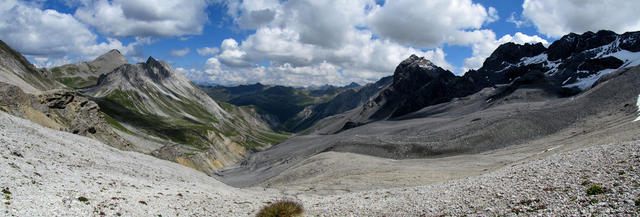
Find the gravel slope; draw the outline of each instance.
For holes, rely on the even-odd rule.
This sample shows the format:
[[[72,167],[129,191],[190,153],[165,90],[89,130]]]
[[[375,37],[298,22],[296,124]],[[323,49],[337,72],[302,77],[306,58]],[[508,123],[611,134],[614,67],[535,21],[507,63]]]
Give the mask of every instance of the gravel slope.
[[[488,216],[517,215],[570,216],[600,215],[617,216],[639,216],[640,206],[634,204],[640,197],[640,142],[604,145],[553,155],[547,158],[520,165],[479,176],[462,179],[429,186],[389,189],[330,196],[319,199],[309,199],[305,196],[300,197],[310,201],[306,203],[310,208],[309,215],[339,216],[436,216],[444,215],[451,216]],[[593,183],[598,184],[607,189],[601,194],[587,196],[586,191]]]
[[[11,193],[3,193],[0,215],[5,216],[112,216],[120,214],[124,216],[251,216],[268,201],[284,198],[295,198],[304,204],[309,216],[362,216],[473,215],[491,216],[496,215],[514,215],[519,212],[525,215],[585,215],[592,214],[624,216],[637,216],[640,211],[634,200],[640,199],[640,142],[625,143],[595,146],[585,149],[557,154],[543,159],[478,176],[461,179],[428,186],[397,188],[322,196],[297,192],[281,193],[277,190],[260,188],[242,189],[233,188],[194,170],[169,162],[138,153],[120,151],[91,139],[44,128],[22,119],[0,112],[0,168],[4,174],[0,177],[0,187]],[[595,182],[606,188],[604,193],[591,196],[586,196],[586,189]],[[85,197],[89,200],[83,203],[78,197]]]
[[[31,122],[0,112],[0,169],[3,173],[0,177],[0,188],[7,189],[10,194],[4,194],[0,206],[0,216],[88,216],[104,214],[108,216],[115,216],[119,213],[123,216],[173,216],[184,215],[207,216],[242,216],[255,213],[265,202],[274,200],[277,196],[266,192],[249,192],[245,190],[232,188],[202,173],[178,164],[135,152],[123,152],[92,139],[41,127]],[[81,202],[78,197],[85,197],[89,201]]]

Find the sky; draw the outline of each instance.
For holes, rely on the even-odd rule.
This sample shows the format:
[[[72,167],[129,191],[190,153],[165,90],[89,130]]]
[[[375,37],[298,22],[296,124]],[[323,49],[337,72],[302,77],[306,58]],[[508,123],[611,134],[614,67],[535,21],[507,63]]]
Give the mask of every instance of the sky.
[[[621,33],[640,30],[640,13],[635,12],[640,6],[640,1],[633,0],[381,0],[130,0],[1,0],[0,5],[0,39],[23,54],[38,67],[50,67],[81,61],[89,61],[112,49],[117,49],[133,63],[145,61],[149,56],[168,62],[175,70],[198,84],[234,85],[256,83],[296,86],[345,85],[354,82],[362,84],[376,81],[382,77],[391,75],[399,62],[413,54],[425,57],[437,65],[460,75],[471,69],[478,69],[495,48],[504,43],[542,43],[546,46],[566,34],[606,29]]]

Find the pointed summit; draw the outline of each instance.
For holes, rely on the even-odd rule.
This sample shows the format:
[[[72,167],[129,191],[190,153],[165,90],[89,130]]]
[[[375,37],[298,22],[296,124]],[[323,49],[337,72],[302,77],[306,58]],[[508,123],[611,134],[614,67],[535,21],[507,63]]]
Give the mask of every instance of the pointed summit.
[[[121,52],[117,49],[113,49],[108,52],[109,53],[114,53],[121,54]]]
[[[413,62],[424,60],[425,60],[424,57],[418,57],[417,55],[413,54],[411,55],[406,59],[401,62],[401,64],[409,64]]]
[[[453,76],[452,72],[445,70],[439,67],[423,57],[419,57],[415,55],[411,55],[411,56],[403,61],[397,66],[393,76],[393,85],[396,89],[405,92],[415,91],[412,89],[444,75],[449,76]]]
[[[156,82],[175,75],[179,73],[175,73],[173,69],[166,62],[160,61],[157,60],[150,56],[149,57],[145,63],[143,63],[143,67],[146,68],[149,77],[153,78]]]
[[[124,55],[122,55],[117,49],[113,49],[99,56],[90,62],[82,62],[64,65],[57,67],[51,69],[55,77],[55,79],[69,87],[78,88],[90,86],[96,84],[99,76],[110,72],[122,65],[129,63]]]
[[[351,88],[360,87],[361,85],[355,82],[351,82],[351,83],[343,87],[344,88]]]
[[[97,68],[103,68],[105,69],[100,71],[100,74],[106,73],[114,69],[115,67],[128,63],[125,56],[121,54],[119,50],[115,49],[112,49],[106,53],[101,55],[89,63],[90,64]]]
[[[149,56],[146,62],[148,64],[150,64],[158,62],[158,61],[151,56]]]
[[[120,58],[125,59],[124,55],[118,50],[117,49],[113,49],[101,55],[94,60],[95,61],[100,59],[111,58]]]

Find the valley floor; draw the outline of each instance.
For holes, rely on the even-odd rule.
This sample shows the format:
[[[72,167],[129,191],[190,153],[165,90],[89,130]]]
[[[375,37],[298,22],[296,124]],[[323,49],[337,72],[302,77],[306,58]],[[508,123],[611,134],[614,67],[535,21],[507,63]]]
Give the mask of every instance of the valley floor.
[[[490,170],[483,174],[417,187],[404,187],[323,195],[294,191],[284,191],[274,188],[259,188],[239,189],[228,186],[195,170],[139,153],[121,151],[91,139],[44,128],[25,120],[0,112],[0,180],[3,195],[0,210],[0,216],[158,216],[252,216],[263,206],[269,202],[284,198],[299,200],[306,208],[305,216],[359,216],[480,215],[484,216],[503,215],[600,215],[637,216],[640,212],[640,141],[601,145],[553,154],[522,164],[515,164],[502,169]],[[592,187],[596,195],[587,195],[587,190]],[[597,191],[595,186],[602,186],[602,192]]]

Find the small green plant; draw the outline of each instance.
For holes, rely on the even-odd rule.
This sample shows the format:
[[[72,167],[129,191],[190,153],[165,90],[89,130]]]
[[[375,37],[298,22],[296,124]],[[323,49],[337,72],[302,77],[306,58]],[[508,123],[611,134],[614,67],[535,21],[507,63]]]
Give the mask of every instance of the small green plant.
[[[2,191],[3,195],[4,194],[10,195],[11,193],[9,190],[9,188],[3,188]]]
[[[604,193],[604,189],[601,185],[593,184],[586,190],[587,196],[588,196],[600,194]]]
[[[89,199],[83,196],[81,196],[77,198],[79,201],[83,202],[87,202],[88,200]]]
[[[286,200],[282,200],[271,204],[264,207],[257,213],[256,217],[286,217],[301,216],[303,213],[303,208],[302,204],[292,201]]]
[[[635,200],[635,205],[640,207],[640,198],[639,198]]]
[[[139,201],[140,204],[147,205],[147,202],[140,200],[142,201]]]
[[[523,200],[519,202],[520,205],[524,205],[528,206],[535,202],[536,203],[540,202],[540,199],[530,199],[526,200]]]

